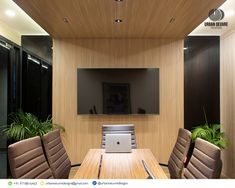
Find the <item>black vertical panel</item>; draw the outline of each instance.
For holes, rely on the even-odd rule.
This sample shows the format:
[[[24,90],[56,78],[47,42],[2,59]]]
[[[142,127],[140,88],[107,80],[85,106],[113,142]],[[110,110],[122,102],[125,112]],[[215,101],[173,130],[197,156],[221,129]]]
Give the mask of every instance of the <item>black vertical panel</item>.
[[[28,105],[28,107],[32,113],[38,117],[40,117],[41,111],[41,106],[40,108],[41,100],[41,87],[40,89],[41,84],[40,73],[41,69],[40,60],[36,60],[39,62],[37,63],[29,59],[28,58],[28,63],[27,82],[28,100],[27,99]]]
[[[8,73],[9,57],[10,53],[9,52],[10,50],[1,46],[0,47],[0,130],[1,130],[7,126],[7,115],[8,107],[7,109],[8,93]],[[7,139],[2,135],[0,135],[0,178],[6,178],[7,176]]]
[[[36,116],[41,120],[46,120],[48,116],[51,116],[52,112],[52,72],[51,74],[52,69],[51,65],[38,57],[34,55],[30,55],[29,53],[24,51],[23,53],[22,80],[22,103],[23,111],[27,112],[32,113]]]
[[[220,38],[216,36],[208,37],[204,37],[193,36],[185,38],[184,63],[184,127],[190,130],[194,127],[205,123],[203,109],[204,107],[207,117],[209,123],[220,123],[220,76],[219,72],[220,54]]]
[[[49,114],[52,118],[52,68],[51,64],[48,64],[49,70],[49,78],[48,83],[49,81],[49,86],[48,99],[49,97],[48,106],[48,116]]]
[[[22,69],[24,73],[22,76],[23,80],[22,90],[23,102],[22,101],[23,110],[29,112],[34,113],[39,119],[44,120],[51,114],[52,108],[52,75],[51,71],[52,69],[51,65],[52,57],[52,38],[49,36],[29,36],[25,35],[21,37],[22,41],[23,55],[23,67]],[[40,60],[40,70],[37,68],[32,70],[30,69],[36,66],[31,66],[32,61],[27,61],[27,56],[28,54],[37,59]],[[31,94],[30,90],[34,88],[36,92],[37,91],[39,95],[35,92]],[[34,76],[32,80],[28,81],[32,76]],[[39,99],[35,102],[35,97]],[[33,108],[32,105],[37,105]],[[29,89],[32,85],[34,87]],[[37,80],[40,79],[40,83],[39,80]]]
[[[41,119],[45,120],[48,116],[51,116],[52,107],[51,100],[52,102],[52,97],[51,92],[52,94],[52,88],[51,81],[52,83],[51,74],[51,65],[47,64],[46,62],[42,62],[41,73]]]
[[[44,60],[48,62],[51,62],[52,60],[52,38],[49,36],[41,36],[35,35],[37,36],[29,35],[22,35],[21,39],[22,45],[22,46],[25,50],[29,51],[34,54],[35,54]]]
[[[8,92],[8,85],[7,87],[8,79],[8,73],[9,55],[9,50],[1,46],[0,47],[0,125],[6,125],[7,123],[7,104],[8,96],[7,98]]]
[[[21,106],[21,52],[21,47],[5,38],[0,35],[0,44],[1,42],[0,49],[0,125],[1,125],[0,129],[2,130],[2,127],[5,127],[11,123],[11,121],[8,117],[9,114],[18,110]],[[7,157],[7,147],[12,141],[7,140],[3,133],[0,136],[0,178],[7,178],[10,172]]]
[[[24,54],[23,69],[23,75],[24,73],[23,80],[23,96],[24,94],[23,101],[23,109],[25,112],[29,112],[40,118],[41,114],[41,61],[33,56],[29,56],[28,54]]]
[[[28,102],[26,101],[28,101],[27,97],[28,93],[27,84],[27,63],[28,57],[27,52],[26,54],[23,50],[22,55],[22,108],[25,112],[29,112],[27,111],[28,107]]]
[[[20,108],[21,104],[21,63],[21,52],[20,48],[12,46],[12,47],[10,50],[10,57],[9,66],[8,84],[8,113],[14,112],[18,110]]]

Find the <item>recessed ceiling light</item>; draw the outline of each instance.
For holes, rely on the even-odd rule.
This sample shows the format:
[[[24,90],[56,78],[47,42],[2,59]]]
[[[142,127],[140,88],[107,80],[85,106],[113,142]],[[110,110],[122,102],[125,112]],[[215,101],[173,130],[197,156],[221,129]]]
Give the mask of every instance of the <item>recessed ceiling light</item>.
[[[176,20],[174,19],[176,18],[172,17],[169,22],[170,23],[172,23]]]
[[[122,2],[124,0],[114,0],[117,2]]]
[[[230,17],[234,15],[234,11],[232,10],[227,10],[229,11],[225,11],[225,15],[226,17]]]
[[[63,20],[65,23],[69,23],[69,21],[67,17],[64,17]]]
[[[13,17],[17,14],[13,11],[11,10],[7,10],[6,9],[5,14],[10,17]]]
[[[116,23],[120,23],[124,20],[120,19],[116,19],[115,21]]]

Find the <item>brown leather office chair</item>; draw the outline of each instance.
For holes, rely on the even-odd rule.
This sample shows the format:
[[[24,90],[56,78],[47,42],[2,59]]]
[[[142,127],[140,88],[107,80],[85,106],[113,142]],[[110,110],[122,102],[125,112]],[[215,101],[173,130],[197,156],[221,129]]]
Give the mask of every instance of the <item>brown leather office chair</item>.
[[[169,159],[168,163],[168,167],[171,179],[179,179],[182,177],[182,173],[184,166],[185,161],[186,163],[186,158],[190,147],[191,141],[191,132],[185,129],[181,128],[180,128],[178,132],[178,135],[177,140],[174,147]]]
[[[101,146],[104,150],[105,146],[105,135],[108,134],[131,134],[131,145],[132,149],[136,149],[137,145],[136,146],[135,132],[134,125],[132,124],[128,124],[124,125],[103,125],[102,128],[102,142]]]
[[[61,130],[57,129],[42,136],[43,145],[44,147],[46,156],[48,160],[49,165],[52,171],[53,175],[56,179],[67,179],[69,176],[70,171],[71,167],[71,162],[69,159],[65,149],[62,142],[60,135],[60,131]]]
[[[40,137],[39,136],[31,138],[9,145],[8,150],[8,154],[10,167],[13,178],[26,179],[46,179],[53,178],[53,176],[48,164],[44,155]]]
[[[183,176],[184,179],[213,179],[220,178],[221,171],[222,167],[222,162],[220,156],[221,152],[220,148],[202,139],[198,138],[197,137],[195,144],[195,145],[192,156],[187,167],[184,171]]]

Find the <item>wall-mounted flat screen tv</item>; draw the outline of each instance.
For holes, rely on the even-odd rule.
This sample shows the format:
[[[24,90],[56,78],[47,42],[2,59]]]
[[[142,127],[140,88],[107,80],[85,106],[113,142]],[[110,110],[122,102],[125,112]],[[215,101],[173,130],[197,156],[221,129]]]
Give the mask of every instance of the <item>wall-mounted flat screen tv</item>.
[[[80,67],[77,71],[77,114],[111,114],[109,115],[117,114],[159,114],[159,68],[139,68],[117,69],[111,69],[107,68],[103,69],[98,68],[80,69]]]

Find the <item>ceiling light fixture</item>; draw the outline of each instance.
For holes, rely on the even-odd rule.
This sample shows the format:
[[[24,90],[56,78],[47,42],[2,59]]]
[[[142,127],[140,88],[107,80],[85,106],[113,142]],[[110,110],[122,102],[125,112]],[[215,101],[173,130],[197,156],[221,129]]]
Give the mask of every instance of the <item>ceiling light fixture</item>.
[[[120,12],[121,14],[120,10],[121,11],[120,9],[122,4],[120,4],[124,1],[122,0],[115,0],[117,3],[115,9],[116,9],[115,12],[115,18],[118,18],[114,20],[116,23],[120,23],[124,21],[118,17],[122,17],[121,16]]]
[[[120,19],[116,19],[115,21],[116,23],[120,23],[124,20]]]
[[[176,18],[172,17],[169,22],[170,23],[172,23],[176,20],[174,19]]]
[[[13,11],[11,10],[7,10],[6,9],[5,14],[10,17],[13,17],[17,14]]]
[[[64,17],[63,20],[65,23],[69,23],[69,21],[67,17]]]

